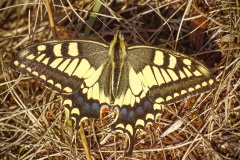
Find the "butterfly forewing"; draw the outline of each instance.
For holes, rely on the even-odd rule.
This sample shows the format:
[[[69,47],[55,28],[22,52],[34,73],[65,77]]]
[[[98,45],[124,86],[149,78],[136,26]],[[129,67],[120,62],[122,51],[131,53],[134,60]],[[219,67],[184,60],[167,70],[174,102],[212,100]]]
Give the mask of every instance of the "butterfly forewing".
[[[175,52],[169,50],[159,49],[154,47],[138,46],[129,47],[128,54],[128,60],[144,86],[147,86],[149,89],[148,96],[149,94],[149,99],[153,102],[161,104],[168,104],[176,102],[193,95],[199,94],[214,88],[215,84],[215,79],[212,74],[204,65],[193,59],[185,55]]]
[[[56,40],[54,41],[49,41],[29,46],[14,56],[11,64],[11,68],[21,73],[35,78],[49,88],[63,94],[69,94],[77,91],[84,80],[92,75],[108,58],[108,46],[104,44],[93,41],[77,40]]]

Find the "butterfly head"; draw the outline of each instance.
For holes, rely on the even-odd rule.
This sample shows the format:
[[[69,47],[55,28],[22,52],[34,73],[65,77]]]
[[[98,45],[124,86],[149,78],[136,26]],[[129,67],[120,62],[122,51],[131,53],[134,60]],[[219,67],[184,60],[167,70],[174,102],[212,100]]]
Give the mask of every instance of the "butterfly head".
[[[121,32],[122,31],[117,31],[117,32],[114,36],[113,40],[111,41],[109,50],[109,54],[114,62],[121,62],[125,59],[126,55],[126,44],[123,36]]]

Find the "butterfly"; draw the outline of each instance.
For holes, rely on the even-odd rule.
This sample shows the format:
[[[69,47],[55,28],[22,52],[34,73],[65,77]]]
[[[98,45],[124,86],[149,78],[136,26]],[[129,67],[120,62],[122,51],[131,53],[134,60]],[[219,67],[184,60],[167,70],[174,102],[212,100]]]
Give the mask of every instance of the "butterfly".
[[[180,101],[188,97],[208,91],[215,87],[216,81],[213,75],[206,66],[190,57],[174,51],[156,47],[144,45],[127,45],[121,32],[118,30],[113,39],[109,45],[95,41],[87,40],[52,40],[31,45],[23,49],[13,57],[10,66],[14,70],[18,71],[22,74],[35,78],[45,86],[50,89],[59,93],[62,97],[62,103],[68,116],[75,121],[75,128],[79,130],[79,123],[88,118],[101,118],[101,108],[105,105],[117,108],[118,114],[110,127],[114,131],[125,133],[129,139],[128,155],[132,154],[134,146],[134,141],[135,135],[138,129],[144,129],[147,124],[152,123],[160,116],[165,105]]]

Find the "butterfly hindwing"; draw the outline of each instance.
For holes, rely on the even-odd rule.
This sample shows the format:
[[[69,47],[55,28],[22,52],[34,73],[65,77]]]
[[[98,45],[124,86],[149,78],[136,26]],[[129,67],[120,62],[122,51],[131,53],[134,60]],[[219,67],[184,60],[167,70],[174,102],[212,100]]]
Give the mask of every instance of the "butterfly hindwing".
[[[85,119],[90,118],[100,118],[101,110],[101,108],[105,106],[109,106],[111,99],[109,87],[110,81],[111,64],[108,58],[92,75],[84,80],[79,90],[76,92],[72,94],[68,95],[62,95],[63,99],[63,105],[65,108],[65,112],[67,113],[67,117],[72,118],[75,122],[75,126],[77,130],[79,127],[79,123]]]
[[[118,109],[118,115],[117,117],[111,126],[112,130],[119,132],[124,133],[129,137],[129,142],[128,155],[131,155],[133,150],[135,134],[138,129],[143,129],[149,123],[153,123],[156,117],[162,113],[162,106],[160,105],[157,106],[152,103],[148,96],[149,88],[143,84],[139,78],[129,62],[125,62],[123,66],[121,74],[121,81],[119,82],[119,86],[118,95],[115,100],[115,104]]]

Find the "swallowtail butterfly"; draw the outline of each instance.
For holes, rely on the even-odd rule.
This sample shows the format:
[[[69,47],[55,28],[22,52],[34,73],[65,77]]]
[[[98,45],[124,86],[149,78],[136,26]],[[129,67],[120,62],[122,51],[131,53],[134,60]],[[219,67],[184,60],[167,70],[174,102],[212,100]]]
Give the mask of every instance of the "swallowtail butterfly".
[[[125,133],[129,138],[129,145],[128,154],[132,154],[134,143],[134,139],[137,129],[143,129],[148,123],[152,123],[161,112],[164,105],[173,103],[182,100],[187,97],[202,93],[214,88],[216,82],[214,77],[208,69],[201,63],[185,55],[173,51],[155,47],[143,45],[137,45],[127,46],[122,34],[118,31],[109,45],[89,40],[54,40],[38,43],[27,47],[14,56],[11,62],[11,68],[25,75],[35,78],[45,86],[59,93],[63,99],[62,103],[69,117],[73,119],[76,123],[76,129],[79,129],[79,123],[87,118],[100,118],[101,111],[101,107],[106,105],[115,107],[119,110],[117,116],[111,126],[112,130]]]

